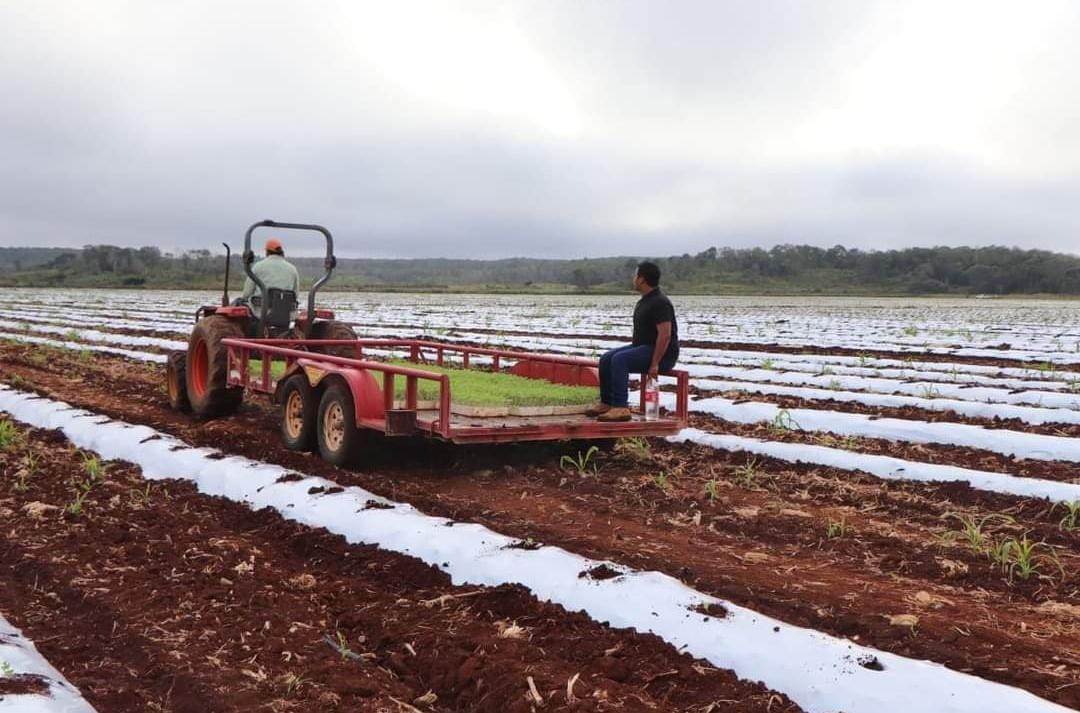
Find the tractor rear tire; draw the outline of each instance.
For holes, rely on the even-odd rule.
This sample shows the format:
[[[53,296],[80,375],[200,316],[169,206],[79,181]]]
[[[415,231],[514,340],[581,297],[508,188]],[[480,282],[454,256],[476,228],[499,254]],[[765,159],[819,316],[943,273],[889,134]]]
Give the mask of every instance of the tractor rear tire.
[[[171,407],[175,410],[185,413],[191,412],[191,406],[188,396],[186,378],[186,371],[187,353],[182,351],[173,351],[168,354],[166,365],[166,375],[168,399]]]
[[[355,409],[351,392],[347,385],[338,379],[327,385],[320,401],[317,420],[317,437],[319,453],[324,460],[337,466],[348,466],[357,463],[363,449],[364,433],[355,423]]]
[[[353,328],[343,322],[332,320],[326,320],[313,323],[309,339],[357,340],[357,336]],[[323,347],[312,345],[309,351],[348,358],[355,358],[357,353],[355,348],[350,346],[329,346]]]
[[[319,407],[317,395],[308,383],[307,376],[303,373],[297,373],[288,378],[283,385],[280,392],[281,412],[281,434],[284,445],[290,450],[309,451],[314,449],[316,442],[316,425]]]
[[[243,388],[227,388],[228,366],[228,349],[221,341],[226,338],[245,338],[242,325],[222,315],[208,315],[197,322],[189,340],[186,375],[187,394],[192,410],[196,415],[208,418],[232,415],[239,409],[243,398]]]

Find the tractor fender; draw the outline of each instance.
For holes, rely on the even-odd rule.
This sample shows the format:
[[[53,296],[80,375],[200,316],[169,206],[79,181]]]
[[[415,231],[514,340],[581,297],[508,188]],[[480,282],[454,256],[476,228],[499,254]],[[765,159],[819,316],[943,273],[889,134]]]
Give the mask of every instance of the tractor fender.
[[[364,419],[384,419],[385,413],[382,389],[374,375],[368,370],[322,362],[314,358],[300,358],[291,373],[302,370],[306,374],[309,383],[315,390],[330,378],[341,378],[351,390],[357,420]]]

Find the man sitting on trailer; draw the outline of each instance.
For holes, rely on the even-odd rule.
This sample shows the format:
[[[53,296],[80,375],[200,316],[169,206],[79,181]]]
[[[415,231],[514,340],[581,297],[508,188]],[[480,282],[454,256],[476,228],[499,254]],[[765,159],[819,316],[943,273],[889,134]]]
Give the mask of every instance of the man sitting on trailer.
[[[638,265],[633,281],[633,288],[642,295],[634,309],[632,344],[611,350],[602,355],[599,361],[600,399],[585,411],[587,415],[597,417],[598,421],[609,422],[629,421],[632,417],[628,402],[628,382],[630,373],[639,373],[654,378],[662,371],[670,370],[675,364],[679,354],[678,328],[673,305],[669,299],[659,288],[660,269],[653,262],[643,262]]]
[[[269,238],[265,244],[265,257],[252,265],[252,271],[264,284],[267,290],[275,288],[292,292],[295,297],[300,295],[299,275],[297,269],[285,259],[282,243],[277,238]],[[257,315],[259,310],[261,297],[257,292],[257,286],[251,278],[246,277],[241,297],[236,302],[246,305]],[[295,308],[291,312],[291,321],[295,322],[297,312]]]

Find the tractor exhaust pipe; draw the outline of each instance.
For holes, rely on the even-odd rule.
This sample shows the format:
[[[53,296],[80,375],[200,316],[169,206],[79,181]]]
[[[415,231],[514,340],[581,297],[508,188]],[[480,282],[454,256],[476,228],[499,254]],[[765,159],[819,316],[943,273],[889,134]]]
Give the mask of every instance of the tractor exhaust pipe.
[[[225,307],[229,305],[229,295],[228,290],[229,276],[231,249],[227,243],[222,243],[226,250],[226,260],[224,284],[221,306]]]

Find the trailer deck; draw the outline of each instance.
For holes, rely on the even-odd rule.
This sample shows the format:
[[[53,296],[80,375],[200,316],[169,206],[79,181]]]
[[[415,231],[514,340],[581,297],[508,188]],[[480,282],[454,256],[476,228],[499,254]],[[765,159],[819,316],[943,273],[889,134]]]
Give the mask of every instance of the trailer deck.
[[[424,435],[463,444],[574,439],[594,439],[673,435],[686,426],[688,410],[688,373],[675,369],[660,375],[675,382],[676,409],[652,421],[644,419],[643,402],[631,421],[604,423],[583,414],[474,416],[453,413],[450,379],[447,375],[423,370],[425,364],[505,372],[553,383],[589,386],[598,386],[597,362],[589,359],[477,347],[424,340],[363,339],[342,340],[225,339],[229,352],[228,385],[272,395],[288,375],[305,372],[313,388],[331,376],[345,380],[353,391],[356,425],[392,436]],[[437,382],[439,395],[435,409],[419,401],[417,383],[422,380]],[[394,399],[394,382],[400,378],[406,380],[405,399]],[[273,379],[273,361],[285,361],[285,378]],[[260,372],[254,374],[248,366],[254,352],[262,357]],[[417,367],[398,366],[378,359],[406,358]],[[341,351],[352,352],[352,356],[340,356]],[[324,350],[338,351],[338,355],[327,354]],[[382,379],[371,376],[378,371]]]

